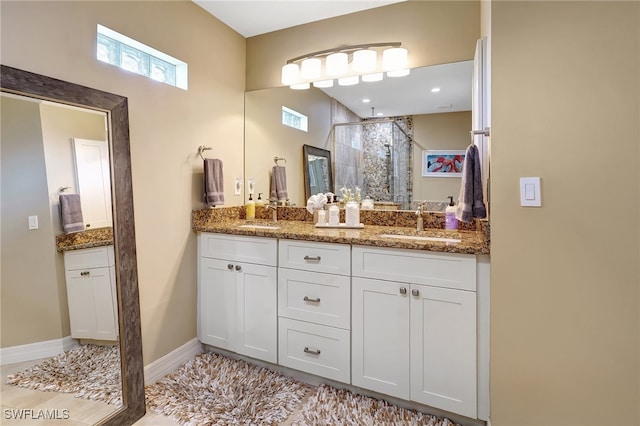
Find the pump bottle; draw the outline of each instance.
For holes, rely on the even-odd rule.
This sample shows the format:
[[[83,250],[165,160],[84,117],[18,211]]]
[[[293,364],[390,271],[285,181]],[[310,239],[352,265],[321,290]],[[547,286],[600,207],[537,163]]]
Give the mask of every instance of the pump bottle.
[[[445,230],[458,230],[458,221],[456,215],[456,207],[452,196],[448,196],[449,200],[449,204],[445,211]]]
[[[247,220],[251,220],[255,219],[255,203],[252,198],[252,194],[249,194],[249,198],[246,205],[246,218]]]

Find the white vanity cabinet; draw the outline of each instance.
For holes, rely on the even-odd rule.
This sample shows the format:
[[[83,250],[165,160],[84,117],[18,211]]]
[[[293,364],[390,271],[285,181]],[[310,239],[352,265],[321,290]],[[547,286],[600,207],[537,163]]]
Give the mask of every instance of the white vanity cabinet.
[[[345,383],[350,383],[350,300],[350,274],[351,266],[349,245],[291,240],[279,240],[278,292],[279,336],[279,364],[285,366]]]
[[[115,278],[114,246],[110,246],[64,251],[64,257],[65,273],[71,332],[71,337],[78,339],[86,339],[110,341],[118,340],[117,302]]]
[[[198,237],[198,292],[197,333],[199,340],[203,343],[269,362],[277,363],[277,239],[206,233],[200,233]]]
[[[352,254],[352,384],[358,386],[474,418],[477,414],[476,333],[476,257],[472,255],[426,252],[411,250],[353,246]]]

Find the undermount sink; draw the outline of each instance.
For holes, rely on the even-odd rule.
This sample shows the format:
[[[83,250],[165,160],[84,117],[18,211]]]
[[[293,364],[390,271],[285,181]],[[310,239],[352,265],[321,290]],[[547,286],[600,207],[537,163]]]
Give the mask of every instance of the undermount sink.
[[[404,239],[420,241],[432,241],[450,243],[460,243],[462,240],[454,238],[439,237],[421,236],[409,235],[387,234],[380,234],[377,236],[385,238]]]
[[[243,228],[263,229],[270,229],[272,230],[281,228],[279,227],[281,226],[273,225],[269,225],[249,224],[245,224],[243,225],[239,225],[236,227]]]

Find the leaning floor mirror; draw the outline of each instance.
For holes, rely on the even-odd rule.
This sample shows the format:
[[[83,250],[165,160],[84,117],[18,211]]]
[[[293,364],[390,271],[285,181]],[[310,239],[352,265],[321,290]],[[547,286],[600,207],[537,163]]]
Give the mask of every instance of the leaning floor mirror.
[[[106,125],[108,184],[107,199],[110,190],[110,230],[112,234],[115,283],[115,321],[117,325],[112,346],[117,359],[113,364],[117,378],[118,403],[101,418],[92,419],[90,423],[105,425],[131,425],[145,414],[144,382],[134,222],[129,137],[128,98],[3,65],[0,71],[0,87],[3,97],[3,106],[10,104],[4,100],[4,96],[30,99],[50,105],[61,105],[67,108],[84,110],[99,114]],[[15,292],[8,289],[19,287],[18,279],[5,273],[4,266],[15,260],[11,258],[16,241],[15,234],[7,233],[19,228],[27,230],[27,216],[14,222],[7,222],[12,215],[11,206],[24,205],[28,195],[16,190],[21,184],[26,189],[35,175],[30,171],[38,156],[16,142],[9,149],[9,143],[4,140],[8,128],[17,126],[16,119],[9,125],[10,111],[3,111],[2,181],[2,289],[3,307],[2,318],[3,326],[2,353],[15,353],[5,350],[14,348],[4,336],[5,328],[10,323],[19,323],[18,319],[5,317],[5,302],[18,304],[17,300],[8,302]],[[38,233],[32,231],[47,227],[47,217],[54,217],[58,213],[49,211],[38,226],[38,216],[29,212],[28,228],[33,233],[20,237],[20,243],[29,247],[29,239]],[[43,294],[28,294],[19,303],[40,304],[42,314],[30,317],[44,316],[44,310],[51,308],[54,303]],[[60,418],[73,420],[73,413],[63,410],[52,413],[48,410],[44,415],[56,414],[56,419]],[[53,172],[49,167],[42,167],[44,179],[48,179]],[[32,265],[37,266],[43,260],[34,258],[35,252],[30,256]],[[19,143],[33,143],[33,138],[27,136]],[[51,257],[58,256],[57,262],[62,254],[54,253]],[[3,397],[3,409],[6,401]]]
[[[332,171],[331,156],[331,151],[308,145],[303,145],[304,182],[305,184],[305,200],[313,195],[321,193],[334,192]]]

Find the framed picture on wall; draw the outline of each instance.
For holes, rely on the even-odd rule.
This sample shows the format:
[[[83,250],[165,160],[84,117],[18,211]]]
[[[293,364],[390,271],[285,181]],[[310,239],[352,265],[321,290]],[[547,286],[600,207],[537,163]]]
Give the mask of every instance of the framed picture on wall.
[[[422,153],[422,177],[461,177],[465,154],[465,150],[424,150]]]

